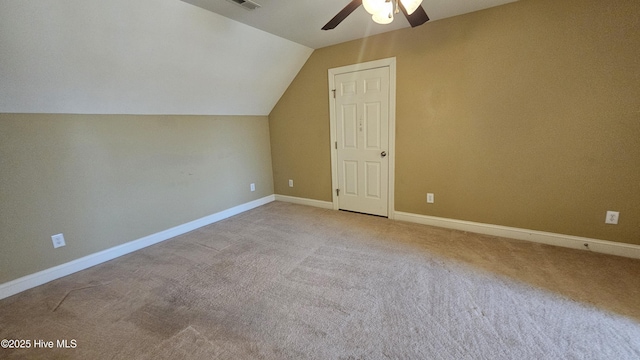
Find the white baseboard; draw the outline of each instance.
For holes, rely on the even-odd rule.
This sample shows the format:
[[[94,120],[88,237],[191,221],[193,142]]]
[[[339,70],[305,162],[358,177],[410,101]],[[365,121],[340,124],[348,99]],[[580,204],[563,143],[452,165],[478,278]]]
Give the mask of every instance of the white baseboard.
[[[323,201],[280,195],[270,195],[157,233],[108,249],[29,275],[22,277],[0,285],[0,300],[29,289],[130,253],[241,213],[271,202],[275,200],[328,209],[333,209],[333,203]],[[595,239],[487,224],[408,213],[395,211],[395,220],[402,221],[502,237],[585,250],[631,258],[640,259],[640,245],[636,245]]]
[[[293,203],[297,204],[310,206],[322,208],[327,209],[333,209],[333,203],[331,202],[317,200],[304,198],[295,197],[283,195],[279,195],[275,194],[275,200],[278,201]]]
[[[459,220],[407,213],[395,211],[395,220],[403,221],[470,232],[534,242],[577,249],[588,250],[595,252],[626,257],[631,258],[640,259],[640,245],[636,245],[610,241],[531,230]]]
[[[0,300],[29,289],[113,259],[186,233],[196,229],[219,221],[276,200],[273,194],[265,197],[227,209],[217,213],[171,228],[136,240],[101,251],[33,274],[22,277],[6,283],[0,284]]]

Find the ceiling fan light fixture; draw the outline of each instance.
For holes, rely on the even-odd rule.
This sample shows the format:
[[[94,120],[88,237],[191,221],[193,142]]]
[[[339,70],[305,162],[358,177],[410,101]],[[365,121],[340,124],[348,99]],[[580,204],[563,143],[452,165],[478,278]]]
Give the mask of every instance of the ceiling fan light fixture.
[[[372,20],[379,24],[390,24],[394,19],[394,13],[398,14],[401,10],[412,28],[423,24],[429,20],[429,18],[424,10],[421,6],[422,0],[352,0],[326,24],[320,29],[325,30],[329,30],[333,29],[358,8],[362,5],[368,13],[372,15]],[[228,0],[231,1],[243,1],[241,0]]]
[[[410,15],[421,5],[422,1],[423,0],[400,0],[402,4],[407,12],[408,15]]]
[[[391,23],[393,20],[393,16],[390,12],[390,14],[382,15],[378,14],[374,15],[372,15],[372,20],[377,23],[383,25],[385,25]]]
[[[394,10],[393,3],[391,2],[385,2],[383,8],[377,12],[378,13],[372,15],[372,20],[377,23],[380,24],[384,25],[388,24],[392,22],[394,18],[393,15]]]

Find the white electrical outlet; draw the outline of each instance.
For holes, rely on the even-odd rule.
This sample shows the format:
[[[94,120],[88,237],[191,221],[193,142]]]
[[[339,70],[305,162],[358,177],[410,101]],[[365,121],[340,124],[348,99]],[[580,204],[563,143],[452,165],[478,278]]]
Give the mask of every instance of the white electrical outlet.
[[[605,223],[608,224],[618,224],[619,214],[619,212],[613,211],[607,211],[606,216]]]
[[[294,186],[293,184],[293,180],[291,179],[288,180],[288,185],[289,187],[293,187]]]
[[[66,245],[63,234],[61,233],[56,235],[51,236],[54,248],[57,248],[62,247]]]
[[[250,191],[253,192],[255,191],[255,183],[251,183],[250,186]]]
[[[432,193],[427,193],[427,203],[434,203],[434,194]]]

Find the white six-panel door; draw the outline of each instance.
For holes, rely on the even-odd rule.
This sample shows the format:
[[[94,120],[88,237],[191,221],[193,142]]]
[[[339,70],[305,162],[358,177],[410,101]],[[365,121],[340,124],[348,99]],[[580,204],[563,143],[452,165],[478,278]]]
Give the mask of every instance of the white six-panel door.
[[[340,209],[384,216],[388,216],[389,159],[388,154],[389,148],[389,67],[358,71],[335,75],[334,82],[335,88],[335,106],[338,186],[339,190],[338,201]]]

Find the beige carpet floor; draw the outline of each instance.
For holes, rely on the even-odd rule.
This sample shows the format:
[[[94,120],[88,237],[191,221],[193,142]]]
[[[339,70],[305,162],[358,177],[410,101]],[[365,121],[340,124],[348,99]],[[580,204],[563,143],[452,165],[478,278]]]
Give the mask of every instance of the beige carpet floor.
[[[635,260],[400,222],[370,216],[275,202],[0,301],[0,339],[75,340],[75,349],[0,349],[0,358],[155,359],[605,359],[640,359],[640,261]]]

